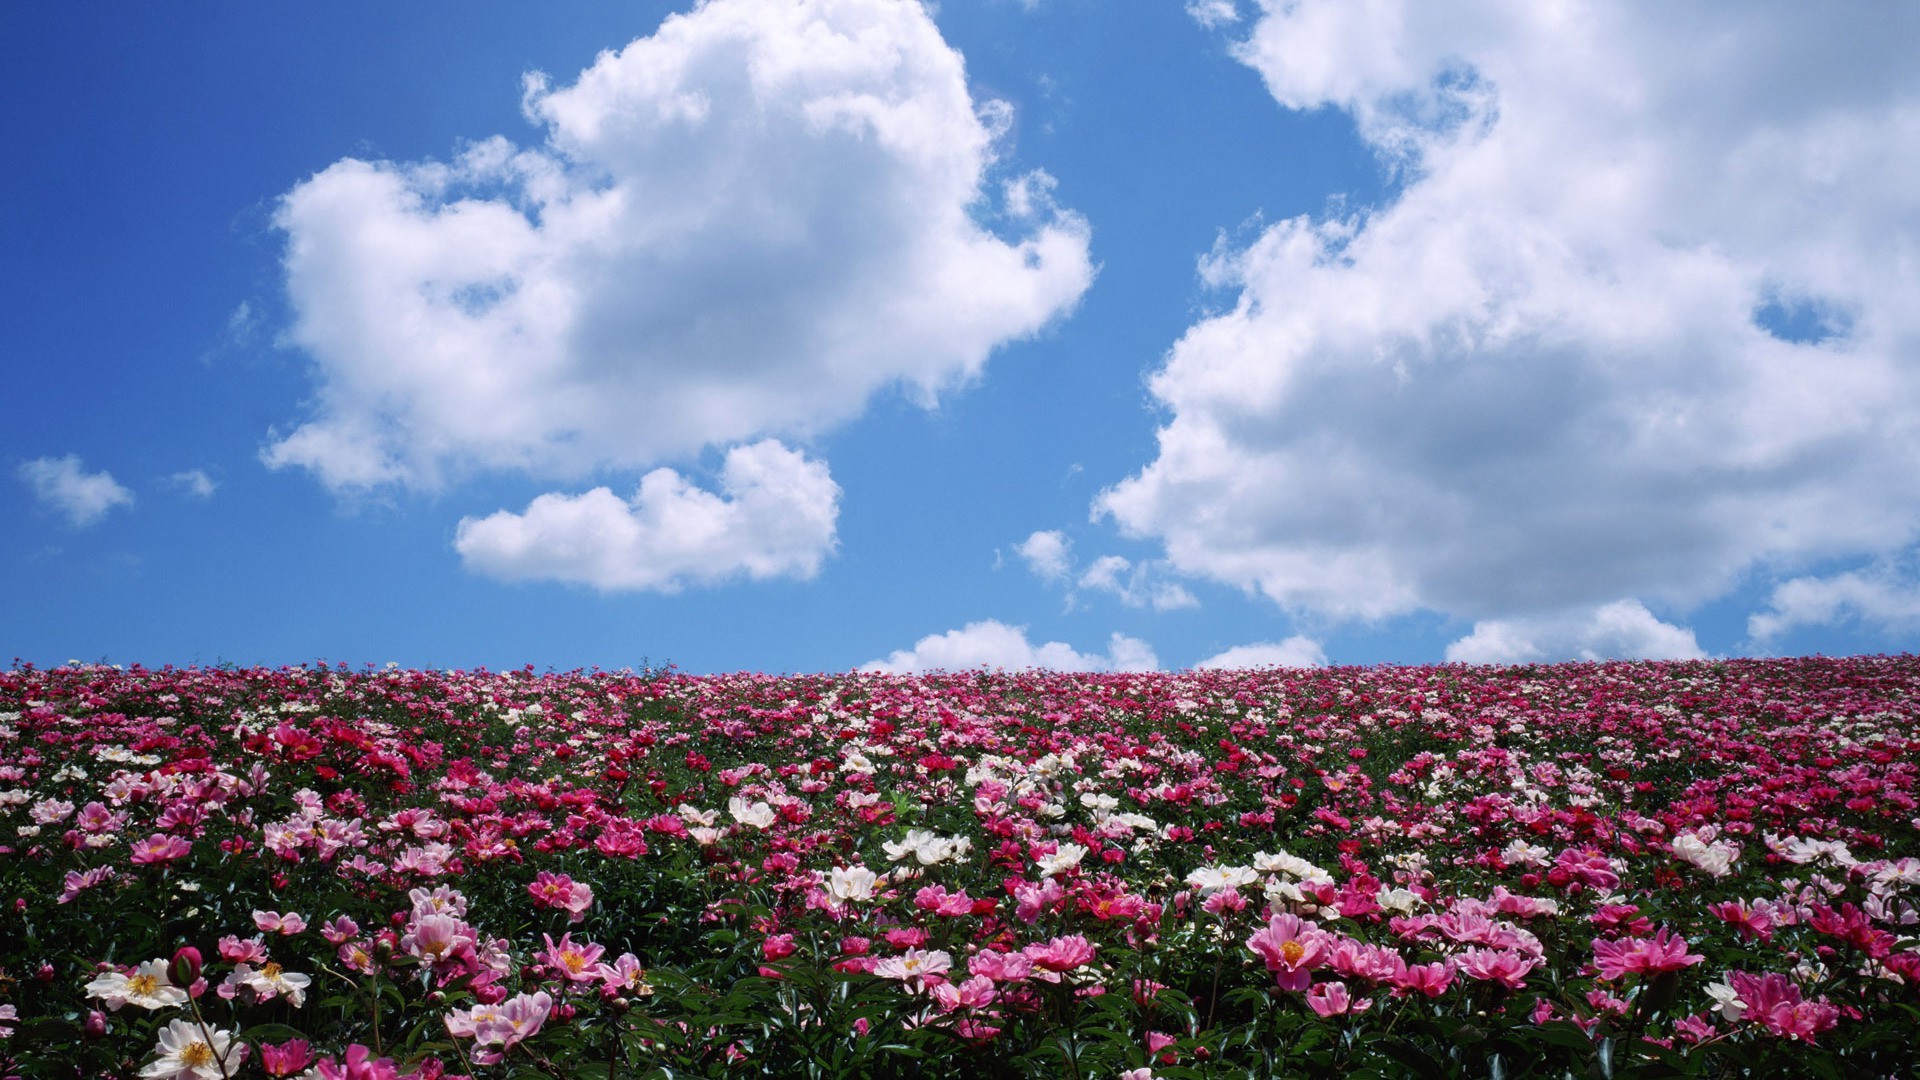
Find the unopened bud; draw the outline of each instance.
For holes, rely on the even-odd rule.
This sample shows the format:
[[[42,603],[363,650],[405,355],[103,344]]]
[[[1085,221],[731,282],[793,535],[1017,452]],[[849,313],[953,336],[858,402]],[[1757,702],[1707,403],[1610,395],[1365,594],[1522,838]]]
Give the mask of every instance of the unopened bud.
[[[201,977],[203,957],[198,949],[192,946],[184,946],[177,950],[174,954],[168,970],[170,981],[175,985],[183,988],[189,987]]]

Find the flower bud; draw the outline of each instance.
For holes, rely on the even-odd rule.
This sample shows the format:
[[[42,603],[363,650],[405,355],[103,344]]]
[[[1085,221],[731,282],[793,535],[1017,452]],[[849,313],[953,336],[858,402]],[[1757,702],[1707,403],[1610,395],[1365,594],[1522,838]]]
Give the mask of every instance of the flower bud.
[[[90,1010],[84,1023],[83,1029],[86,1037],[94,1039],[105,1037],[108,1029],[107,1016],[99,1010]]]
[[[199,950],[192,946],[183,946],[175,952],[168,970],[169,979],[175,985],[181,987],[189,987],[201,977],[203,957]]]

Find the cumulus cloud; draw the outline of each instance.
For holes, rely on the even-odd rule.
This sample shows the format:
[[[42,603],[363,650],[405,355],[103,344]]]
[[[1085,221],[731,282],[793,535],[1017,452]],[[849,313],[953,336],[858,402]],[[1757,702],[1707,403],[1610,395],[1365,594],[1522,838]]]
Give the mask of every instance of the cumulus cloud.
[[[826,467],[770,439],[728,451],[719,478],[719,494],[700,489],[671,468],[646,473],[632,498],[622,499],[603,486],[578,495],[546,494],[534,498],[523,514],[504,511],[459,522],[455,546],[468,570],[504,580],[545,580],[587,585],[603,591],[675,591],[689,584],[711,584],[739,576],[813,578],[834,546],[839,492]]]
[[[1059,530],[1034,532],[1014,549],[1035,575],[1049,581],[1063,581],[1071,574],[1070,540]]]
[[[1193,665],[1197,669],[1241,670],[1266,667],[1308,668],[1326,666],[1327,657],[1320,643],[1306,636],[1296,635],[1279,642],[1261,642],[1233,647]]]
[[[1910,631],[1920,626],[1920,584],[1903,577],[1889,564],[1827,576],[1803,576],[1784,581],[1773,588],[1766,609],[1748,618],[1748,634],[1755,642],[1764,645],[1795,628],[1806,626],[1827,626],[1854,619],[1897,631]]]
[[[312,358],[316,390],[311,415],[263,450],[268,465],[306,468],[336,490],[391,484],[430,487],[474,468],[571,477],[599,467],[644,467],[674,456],[776,434],[814,432],[855,415],[878,389],[902,385],[925,401],[978,375],[995,346],[1035,333],[1070,310],[1092,279],[1087,223],[1054,203],[1044,174],[1004,175],[995,162],[1007,107],[970,99],[962,63],[920,4],[883,0],[711,0],[598,61],[564,87],[530,75],[523,110],[546,133],[543,145],[521,149],[500,136],[472,144],[451,162],[338,161],[288,192],[278,209],[293,322],[287,337]]]
[[[1095,502],[1127,535],[1160,540],[1176,571],[1245,587],[1286,608],[1342,619],[1374,619],[1423,609],[1482,621],[1457,650],[1480,658],[1559,649],[1695,654],[1690,635],[1612,601],[1625,595],[1685,610],[1760,574],[1818,559],[1898,549],[1920,531],[1920,262],[1920,187],[1920,73],[1904,44],[1920,33],[1920,10],[1813,9],[1783,2],[1696,9],[1660,3],[1267,0],[1234,47],[1285,109],[1343,108],[1401,185],[1389,204],[1349,217],[1282,220],[1242,247],[1224,244],[1202,262],[1203,276],[1233,297],[1231,306],[1191,326],[1149,384],[1167,414],[1155,459]],[[1568,629],[1568,610],[1624,619],[1613,646]]]
[[[994,619],[966,624],[963,628],[921,638],[911,649],[893,651],[886,659],[870,661],[859,670],[908,674],[936,670],[957,671],[983,667],[1013,670],[1046,669],[1065,671],[1106,671],[1133,672],[1158,670],[1158,659],[1149,644],[1116,632],[1111,635],[1107,654],[1081,654],[1063,642],[1048,642],[1036,646],[1029,641],[1024,627],[1010,626]]]
[[[32,489],[42,506],[65,517],[72,526],[82,527],[96,523],[117,507],[131,507],[134,501],[132,492],[115,481],[108,471],[86,472],[81,458],[76,455],[42,457],[20,464],[16,475]]]
[[[1637,600],[1621,600],[1586,610],[1515,619],[1494,619],[1477,622],[1469,635],[1448,645],[1445,656],[1449,662],[1498,664],[1546,661],[1573,658],[1588,660],[1621,659],[1705,659],[1692,630],[1661,621]]]

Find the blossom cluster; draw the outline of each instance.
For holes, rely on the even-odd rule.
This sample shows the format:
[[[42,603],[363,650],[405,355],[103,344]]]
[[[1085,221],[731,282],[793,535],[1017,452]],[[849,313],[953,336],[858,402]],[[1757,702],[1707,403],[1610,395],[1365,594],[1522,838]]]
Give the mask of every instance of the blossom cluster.
[[[1799,1067],[1893,1074],[1914,1064],[1902,1020],[1920,1005],[1920,659],[1850,659],[1196,672],[793,676],[213,668],[14,667],[0,681],[0,1075],[411,1080],[516,1075],[783,1075],[808,1071],[944,1075],[1309,1075],[1358,1070],[1480,1075],[1525,1060],[1573,1070],[1641,1058],[1700,1076]]]

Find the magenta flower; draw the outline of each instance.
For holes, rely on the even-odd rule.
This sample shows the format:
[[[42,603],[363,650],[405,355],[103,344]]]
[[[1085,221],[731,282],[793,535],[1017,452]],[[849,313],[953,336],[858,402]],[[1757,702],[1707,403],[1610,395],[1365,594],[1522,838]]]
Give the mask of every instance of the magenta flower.
[[[992,979],[977,975],[961,983],[941,983],[933,985],[930,992],[938,1007],[945,1013],[963,1008],[978,1008],[986,1006],[996,999],[998,993]]]
[[[1452,963],[1443,961],[1420,965],[1407,965],[1404,970],[1396,973],[1391,979],[1396,993],[1417,992],[1431,998],[1440,997],[1450,986],[1455,975]]]
[[[1510,989],[1518,989],[1523,985],[1526,975],[1540,963],[1538,959],[1507,950],[1467,949],[1454,958],[1458,971],[1478,981],[1497,982]]]
[[[1022,953],[1005,953],[989,950],[974,954],[968,961],[968,969],[971,974],[986,977],[996,982],[1019,982],[1031,977],[1033,962]]]
[[[1758,1024],[1776,1036],[1813,1043],[1815,1035],[1838,1025],[1839,1009],[1824,1000],[1805,1001],[1798,987],[1785,974],[1773,973],[1757,976],[1739,971],[1730,971],[1726,977],[1727,984],[1737,996],[1738,1011],[1743,1019]]]
[[[390,1057],[371,1058],[372,1050],[356,1042],[348,1047],[343,1062],[329,1057],[317,1062],[314,1067],[321,1080],[400,1080],[400,1073]]]
[[[305,1069],[311,1059],[310,1046],[305,1040],[293,1039],[279,1044],[262,1043],[258,1046],[262,1066],[269,1076],[280,1077],[291,1076]]]
[[[599,980],[597,961],[604,952],[604,947],[590,942],[572,943],[569,932],[556,944],[549,935],[542,935],[547,944],[546,949],[536,955],[570,983],[578,983]]]
[[[190,854],[191,847],[187,842],[177,837],[157,833],[147,839],[134,842],[131,847],[131,863],[138,865],[170,862]]]
[[[1649,938],[1630,938],[1618,941],[1596,939],[1593,944],[1596,965],[1603,979],[1617,980],[1631,973],[1650,974],[1678,970],[1703,961],[1704,955],[1686,953],[1687,941],[1662,926]]]
[[[568,911],[571,923],[583,921],[586,911],[593,905],[593,894],[590,886],[574,881],[570,876],[541,871],[534,882],[528,886],[528,890],[539,907]]]
[[[1079,968],[1091,962],[1095,958],[1096,948],[1082,935],[1065,935],[1043,943],[1030,944],[1021,951],[1042,973],[1036,976],[1049,981],[1058,981],[1058,974]]]

